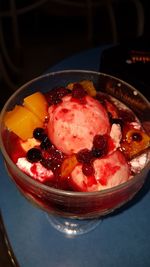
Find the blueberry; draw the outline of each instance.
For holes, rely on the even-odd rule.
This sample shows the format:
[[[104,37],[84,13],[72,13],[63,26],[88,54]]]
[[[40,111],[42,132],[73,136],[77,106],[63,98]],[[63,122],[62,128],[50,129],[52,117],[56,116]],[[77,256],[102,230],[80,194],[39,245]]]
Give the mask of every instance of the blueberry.
[[[36,162],[37,162],[42,159],[40,158],[42,157],[40,149],[36,148],[32,148],[29,150],[28,151],[26,155],[27,160],[33,163]]]
[[[38,140],[41,141],[43,140],[45,136],[45,132],[44,129],[39,127],[40,128],[35,128],[33,132],[33,137]]]

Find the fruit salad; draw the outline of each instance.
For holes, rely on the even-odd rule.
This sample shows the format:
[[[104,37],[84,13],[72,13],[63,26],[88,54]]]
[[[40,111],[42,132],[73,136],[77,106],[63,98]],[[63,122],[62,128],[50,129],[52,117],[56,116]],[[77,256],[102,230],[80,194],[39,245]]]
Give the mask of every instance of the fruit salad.
[[[36,92],[24,98],[23,103],[15,106],[12,110],[7,112],[4,120],[7,131],[9,131],[10,148],[9,155],[18,168],[33,179],[48,186],[64,190],[87,192],[98,191],[113,187],[123,183],[133,178],[136,173],[140,172],[147,162],[147,151],[150,145],[150,138],[143,128],[140,122],[133,112],[126,106],[111,96],[101,92],[97,89],[91,80],[84,80],[82,81],[75,81],[62,87],[53,88],[46,93]]]

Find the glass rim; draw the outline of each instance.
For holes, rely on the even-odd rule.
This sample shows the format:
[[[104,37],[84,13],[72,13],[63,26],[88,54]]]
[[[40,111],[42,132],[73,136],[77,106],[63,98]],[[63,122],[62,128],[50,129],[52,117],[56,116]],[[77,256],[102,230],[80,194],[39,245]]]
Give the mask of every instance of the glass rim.
[[[121,189],[130,187],[132,185],[136,184],[136,183],[141,177],[141,173],[145,171],[145,169],[150,167],[150,161],[147,162],[145,166],[141,171],[141,172],[137,174],[132,178],[116,186],[98,191],[87,192],[75,191],[71,191],[59,189],[43,184],[22,172],[11,159],[8,154],[3,143],[2,136],[1,138],[2,128],[2,122],[5,111],[12,99],[26,87],[31,84],[37,81],[45,78],[51,76],[68,73],[89,73],[95,75],[108,77],[120,82],[133,90],[136,90],[143,99],[145,100],[149,107],[150,107],[150,103],[142,93],[141,93],[133,86],[127,82],[117,77],[101,72],[89,70],[71,69],[73,70],[63,70],[51,72],[46,73],[36,77],[25,83],[18,88],[8,99],[4,105],[1,111],[0,116],[0,150],[4,158],[11,168],[16,172],[18,172],[19,177],[23,180],[36,187],[41,190],[42,189],[50,193],[56,194],[60,196],[81,197],[103,196],[112,193],[114,193]]]

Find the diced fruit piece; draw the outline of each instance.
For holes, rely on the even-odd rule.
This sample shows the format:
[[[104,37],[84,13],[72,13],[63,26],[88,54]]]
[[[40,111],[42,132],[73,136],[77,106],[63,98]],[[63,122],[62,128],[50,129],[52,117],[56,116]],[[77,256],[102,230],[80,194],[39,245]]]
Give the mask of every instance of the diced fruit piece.
[[[92,81],[88,80],[84,80],[79,83],[83,86],[83,87],[86,92],[91,96],[93,97],[96,96],[96,90]]]
[[[73,155],[69,157],[64,160],[61,167],[61,176],[64,177],[65,177],[69,176],[77,164],[78,163],[75,155]]]
[[[19,139],[20,143],[21,147],[25,150],[23,151],[27,151],[34,147],[41,145],[40,144],[40,142],[34,138],[28,138],[28,140],[24,141],[20,139],[20,141]]]
[[[82,80],[84,81],[80,81],[79,84],[81,84],[83,88],[88,94],[89,95],[93,97],[96,96],[96,90],[92,81],[88,80]],[[72,90],[74,86],[75,83],[69,83],[67,86],[68,89]]]
[[[25,107],[16,105],[14,109],[11,111],[7,112],[5,118],[4,117],[4,122],[7,128],[18,136],[23,140],[27,140],[27,139],[32,137],[33,133],[33,130],[37,127],[42,127],[43,125],[42,121],[35,115],[29,110],[26,108]]]
[[[71,90],[73,89],[74,83],[69,83],[67,86],[68,89]]]
[[[132,129],[126,132],[126,138],[122,140],[121,147],[124,153],[127,157],[128,159],[132,159],[134,157],[138,155],[143,151],[149,147],[150,147],[150,138],[144,131],[136,129]]]
[[[44,121],[48,113],[48,104],[46,100],[46,99],[42,93],[38,92],[37,92],[35,93],[34,93],[28,96],[24,99],[24,101],[23,105],[37,116],[40,120]]]

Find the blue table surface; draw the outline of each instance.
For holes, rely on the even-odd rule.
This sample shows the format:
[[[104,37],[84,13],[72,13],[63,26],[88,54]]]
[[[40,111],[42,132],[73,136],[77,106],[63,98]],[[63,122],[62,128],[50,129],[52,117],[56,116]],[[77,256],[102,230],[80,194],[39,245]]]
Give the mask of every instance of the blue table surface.
[[[18,191],[6,172],[4,166],[2,157],[0,154],[0,206],[10,241],[15,254],[21,267],[80,267],[142,267],[150,267],[150,261],[150,182],[148,178],[142,189],[132,201],[113,215],[109,216],[102,221],[97,228],[87,234],[82,235],[75,238],[68,238],[51,227],[44,212],[31,205]],[[73,56],[61,62],[47,71],[53,71],[65,69],[83,69],[98,70],[102,49],[98,48],[94,48]]]

